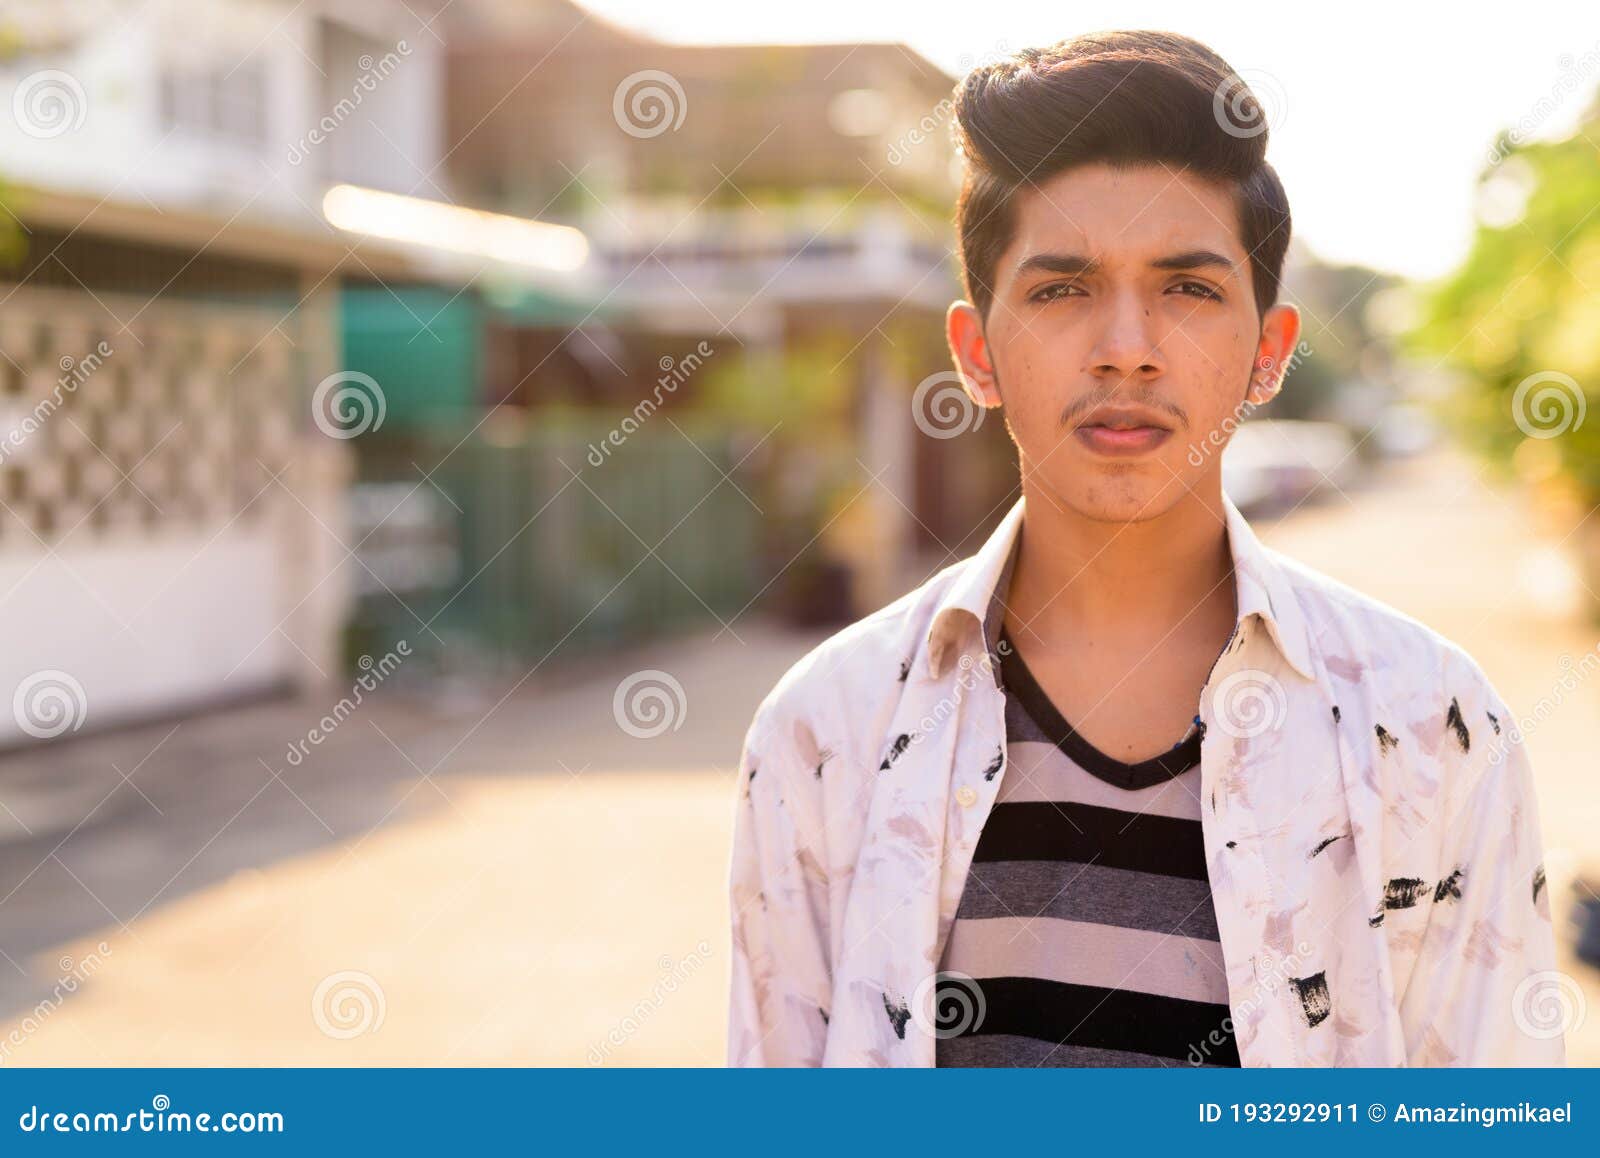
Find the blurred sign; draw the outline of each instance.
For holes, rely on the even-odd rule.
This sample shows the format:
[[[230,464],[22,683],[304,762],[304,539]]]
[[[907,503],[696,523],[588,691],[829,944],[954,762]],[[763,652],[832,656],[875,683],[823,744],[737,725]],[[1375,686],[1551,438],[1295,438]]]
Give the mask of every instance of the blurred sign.
[[[437,589],[453,584],[460,572],[460,556],[456,530],[456,511],[429,482],[361,482],[350,491],[352,529],[362,567],[357,570],[357,591],[360,596]]]

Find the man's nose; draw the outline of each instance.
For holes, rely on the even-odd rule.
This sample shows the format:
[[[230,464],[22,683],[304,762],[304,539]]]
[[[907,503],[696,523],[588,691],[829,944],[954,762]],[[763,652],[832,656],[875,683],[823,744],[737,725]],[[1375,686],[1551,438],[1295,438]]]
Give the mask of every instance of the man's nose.
[[[1095,320],[1100,324],[1090,356],[1091,370],[1098,375],[1123,377],[1156,373],[1163,369],[1148,305],[1132,292],[1120,292],[1107,299],[1100,317]]]

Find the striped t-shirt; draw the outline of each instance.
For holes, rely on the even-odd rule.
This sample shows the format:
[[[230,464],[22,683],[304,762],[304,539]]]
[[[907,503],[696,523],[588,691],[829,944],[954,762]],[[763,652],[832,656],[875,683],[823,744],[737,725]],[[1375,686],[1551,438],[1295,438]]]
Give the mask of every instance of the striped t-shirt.
[[[1202,730],[1198,715],[1187,736],[1167,752],[1133,765],[1108,757],[1073,730],[1031,674],[1009,639],[997,656],[1006,696],[1007,765],[995,804],[982,830],[943,958],[936,994],[936,1059],[939,1066],[1239,1066],[1201,832],[1199,761]]]

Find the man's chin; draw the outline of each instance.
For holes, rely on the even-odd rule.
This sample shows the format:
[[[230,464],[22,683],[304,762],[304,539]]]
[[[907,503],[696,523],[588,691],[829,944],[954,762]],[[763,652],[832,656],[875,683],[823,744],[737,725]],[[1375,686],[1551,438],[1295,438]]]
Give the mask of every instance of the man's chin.
[[[1086,486],[1081,478],[1061,487],[1046,486],[1056,507],[1068,508],[1079,517],[1090,521],[1121,524],[1143,522],[1161,517],[1183,498],[1185,490],[1178,478],[1168,471],[1161,470],[1162,481],[1144,471],[1123,473],[1120,477],[1099,478]]]

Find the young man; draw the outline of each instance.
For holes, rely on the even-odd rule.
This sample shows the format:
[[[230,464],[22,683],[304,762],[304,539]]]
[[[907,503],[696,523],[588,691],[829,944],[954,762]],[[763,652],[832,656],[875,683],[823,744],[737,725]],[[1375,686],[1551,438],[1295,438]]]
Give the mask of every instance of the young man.
[[[1300,329],[1296,310],[1277,301],[1291,218],[1255,101],[1224,61],[1195,41],[1167,33],[1118,32],[1080,38],[976,70],[958,89],[958,135],[968,168],[957,221],[968,299],[949,310],[948,341],[974,400],[1002,410],[1019,455],[1022,497],[980,551],[807,654],[762,703],[745,740],[731,878],[733,925],[730,1063],[750,1065],[1563,1065],[1563,1040],[1540,1011],[1559,990],[1534,790],[1509,711],[1473,658],[1417,621],[1264,548],[1220,487],[1220,448],[1245,412],[1275,395]]]

